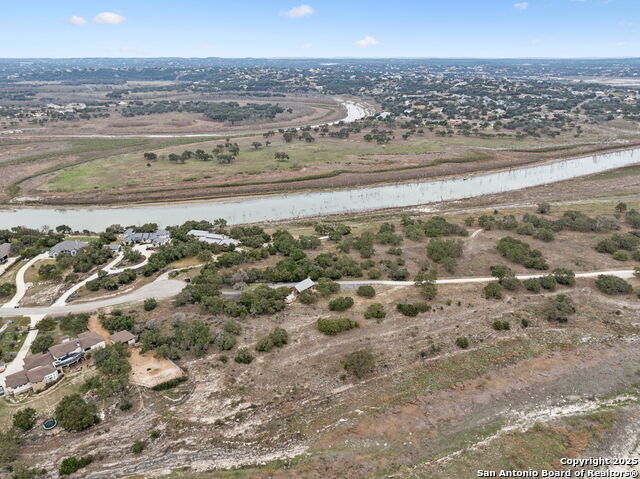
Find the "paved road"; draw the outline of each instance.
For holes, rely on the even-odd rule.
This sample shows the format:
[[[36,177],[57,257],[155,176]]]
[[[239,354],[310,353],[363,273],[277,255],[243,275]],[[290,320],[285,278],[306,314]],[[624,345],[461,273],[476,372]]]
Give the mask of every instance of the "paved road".
[[[351,281],[338,281],[342,288],[346,290],[351,290],[363,285],[384,285],[407,286],[414,285],[415,281],[398,281],[376,280],[355,280]],[[602,271],[594,272],[576,273],[575,278],[594,278],[600,275],[613,275],[625,279],[629,279],[634,277],[634,270],[615,270],[613,271]],[[481,283],[486,283],[498,280],[494,277],[468,277],[464,278],[458,278],[442,279],[436,280],[435,284],[458,284]],[[516,275],[516,278],[523,280],[534,278],[538,278],[549,274],[549,271],[541,274],[523,275]]]
[[[25,274],[28,269],[29,268],[38,261],[49,257],[48,253],[43,253],[28,261],[26,264],[21,267],[16,276],[16,292],[12,299],[3,305],[3,308],[10,308],[15,306],[19,304],[26,292],[27,288],[24,279]]]
[[[121,262],[124,257],[124,253],[119,253],[114,260],[102,269],[104,271],[109,275],[114,275],[119,274],[127,269],[137,269],[142,267],[147,264],[152,253],[146,246],[136,245],[133,249],[140,252],[145,258],[142,262],[134,266],[115,269],[113,268]],[[98,278],[98,272],[95,273],[67,290],[54,302],[52,306],[57,307],[66,305],[69,297],[89,282]]]
[[[45,315],[63,315],[69,313],[76,313],[92,311],[102,308],[124,304],[140,302],[148,298],[165,299],[177,295],[187,284],[180,280],[169,279],[167,272],[153,282],[146,285],[130,293],[81,303],[74,303],[66,305],[45,307],[28,307],[10,308],[4,307],[0,308],[0,317],[24,316]]]

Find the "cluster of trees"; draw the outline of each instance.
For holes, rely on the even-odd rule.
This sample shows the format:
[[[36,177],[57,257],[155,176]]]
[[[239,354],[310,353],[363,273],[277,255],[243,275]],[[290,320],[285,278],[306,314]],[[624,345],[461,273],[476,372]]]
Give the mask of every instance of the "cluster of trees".
[[[521,241],[509,236],[500,239],[497,246],[497,251],[503,256],[516,263],[521,264],[528,268],[542,270],[547,270],[549,267],[542,254],[539,250],[531,249],[530,245],[525,242]]]
[[[435,262],[442,265],[447,272],[453,273],[457,265],[457,259],[461,257],[463,252],[463,246],[461,240],[435,238],[430,240],[427,246],[427,255]]]
[[[564,212],[562,217],[557,220],[553,220],[540,215],[530,214],[524,214],[520,223],[514,215],[505,215],[501,217],[496,214],[492,215],[482,215],[478,220],[478,224],[485,230],[499,229],[503,230],[514,231],[519,234],[531,236],[544,241],[552,241],[555,233],[565,230],[580,232],[603,232],[619,230],[620,226],[615,218],[603,215],[595,217],[591,217],[581,212],[571,210]]]
[[[462,226],[449,222],[442,217],[436,216],[430,218],[426,221],[420,220],[415,220],[407,216],[402,219],[402,224],[404,228],[406,237],[414,241],[422,241],[425,237],[434,238],[445,236],[468,236],[467,230]]]
[[[145,103],[131,104],[120,112],[125,117],[131,117],[165,113],[178,112],[201,113],[206,119],[221,122],[228,122],[233,125],[239,122],[268,120],[285,111],[280,105],[268,103],[248,103],[242,106],[236,102],[221,102],[189,101],[185,102],[175,101],[155,101]]]
[[[127,346],[122,344],[116,345],[110,345],[105,348],[97,350],[93,355],[94,363],[99,373],[98,375],[88,378],[81,387],[81,392],[95,391],[99,396],[104,398],[116,395],[120,398],[120,408],[123,410],[129,409],[131,405],[127,391],[129,383],[129,374],[132,369],[128,360],[129,352]]]
[[[97,408],[95,404],[91,402],[85,402],[79,394],[72,394],[62,398],[56,407],[55,412],[55,416],[57,421],[60,426],[69,431],[81,431],[87,429],[100,421],[97,415]]]
[[[85,286],[90,291],[97,291],[101,288],[110,291],[117,290],[120,286],[128,284],[136,280],[137,275],[134,269],[126,269],[116,276],[112,275],[108,275],[106,271],[102,270],[98,272],[98,277],[94,280],[87,282]]]
[[[612,255],[614,259],[621,261],[627,261],[630,257],[637,261],[640,261],[640,231],[632,231],[634,232],[624,234],[618,233],[614,234],[607,238],[600,240],[595,247],[596,251]]]
[[[102,239],[91,241],[87,247],[80,249],[75,256],[64,254],[58,255],[56,259],[57,263],[63,271],[72,266],[75,273],[85,273],[89,271],[94,267],[105,263],[113,257],[113,252],[109,249],[103,246],[108,243]]]
[[[16,290],[16,285],[13,283],[2,283],[4,284],[0,284],[0,297],[12,296],[15,294]]]
[[[23,258],[31,258],[49,249],[64,239],[64,234],[60,232],[55,232],[51,230],[43,231],[22,227],[15,227],[10,229],[0,229],[0,244],[5,243],[10,243],[13,252],[17,253]]]
[[[205,322],[198,320],[192,320],[188,321],[180,320],[174,320],[171,331],[167,334],[162,333],[159,326],[155,323],[148,322],[145,329],[140,335],[140,341],[142,344],[142,353],[151,350],[156,350],[157,356],[173,359],[179,359],[182,352],[187,351],[191,352],[194,356],[199,357],[203,356],[208,350],[211,344],[214,340],[214,336],[209,327]],[[235,343],[235,338],[229,335],[233,341],[230,347],[220,348],[226,350],[232,348]],[[218,346],[218,335],[215,339]]]
[[[106,329],[111,333],[124,330],[133,331],[135,324],[135,317],[130,314],[126,314],[120,310],[115,310],[110,313],[101,313],[99,317],[102,327]]]

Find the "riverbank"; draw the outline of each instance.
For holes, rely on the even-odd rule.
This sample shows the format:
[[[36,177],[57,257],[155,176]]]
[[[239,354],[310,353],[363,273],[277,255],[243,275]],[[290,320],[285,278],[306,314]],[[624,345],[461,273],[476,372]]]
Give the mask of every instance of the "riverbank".
[[[529,167],[515,168],[471,176],[364,188],[247,198],[213,202],[185,203],[105,208],[83,208],[65,209],[25,208],[0,212],[0,221],[7,226],[23,225],[37,228],[65,224],[75,229],[101,230],[112,224],[136,224],[155,222],[162,226],[180,223],[184,218],[199,219],[225,218],[230,224],[252,223],[277,220],[292,219],[408,207],[498,194],[573,179],[640,163],[640,149],[612,152],[546,163]]]

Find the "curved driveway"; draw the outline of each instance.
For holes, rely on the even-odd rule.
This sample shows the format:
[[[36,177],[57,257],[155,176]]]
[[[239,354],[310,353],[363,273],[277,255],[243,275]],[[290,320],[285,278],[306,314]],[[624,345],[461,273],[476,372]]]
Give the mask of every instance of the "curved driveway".
[[[169,279],[167,272],[153,282],[146,285],[130,293],[81,303],[75,303],[67,305],[53,305],[49,307],[28,307],[10,308],[4,307],[0,308],[0,317],[27,316],[52,315],[61,315],[69,313],[75,313],[93,311],[102,308],[129,303],[140,302],[150,298],[161,299],[169,298],[176,295],[185,287],[186,283],[180,280]]]

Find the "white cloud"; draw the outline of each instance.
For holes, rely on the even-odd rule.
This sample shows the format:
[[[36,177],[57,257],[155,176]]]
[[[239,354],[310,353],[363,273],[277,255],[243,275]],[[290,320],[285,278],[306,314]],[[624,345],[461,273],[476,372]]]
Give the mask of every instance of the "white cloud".
[[[310,43],[305,43],[300,46],[301,49],[308,49],[312,48],[312,44]]]
[[[198,45],[198,48],[203,50],[207,50],[211,48],[211,45],[208,43],[202,43]]]
[[[68,18],[69,23],[73,25],[82,26],[87,24],[87,22],[84,18],[79,16],[74,15]]]
[[[620,42],[619,43],[618,41],[617,46],[622,47],[627,45],[627,42],[623,41]]]
[[[542,39],[538,38],[531,40],[531,43],[534,44],[538,44],[542,42]]]
[[[97,23],[108,24],[120,24],[127,20],[125,17],[116,13],[108,12],[102,12],[94,17],[93,21]]]
[[[284,12],[281,14],[290,18],[300,18],[312,15],[316,11],[312,7],[306,4],[302,4]]]
[[[358,47],[365,48],[378,45],[380,42],[376,39],[373,37],[369,35],[367,35],[362,39],[355,42],[355,43]]]
[[[516,9],[520,10],[524,10],[528,9],[529,5],[529,3],[527,2],[518,2],[520,3],[516,3],[512,6]]]

